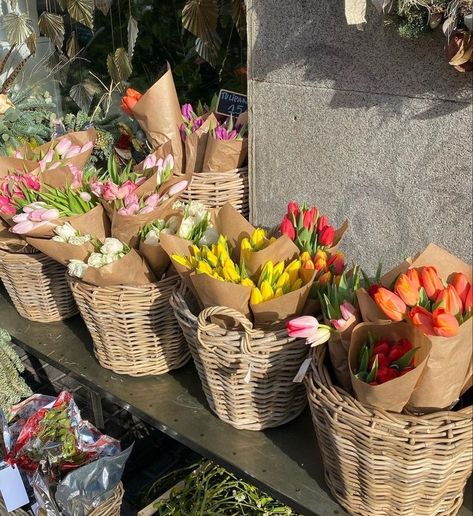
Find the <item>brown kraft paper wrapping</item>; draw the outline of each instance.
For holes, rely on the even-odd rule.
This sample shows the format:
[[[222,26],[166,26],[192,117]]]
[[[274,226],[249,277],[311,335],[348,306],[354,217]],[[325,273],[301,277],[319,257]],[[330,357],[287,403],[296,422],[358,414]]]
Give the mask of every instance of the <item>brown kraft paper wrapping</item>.
[[[55,241],[51,239],[33,238],[27,237],[26,240],[29,244],[54,260],[64,265],[67,265],[71,259],[81,260],[85,262],[91,253],[95,250],[93,245],[90,241],[82,245],[75,245],[68,243]]]
[[[226,236],[230,246],[234,251],[233,256],[235,257],[235,261],[238,262],[240,257],[240,253],[241,241],[245,238],[250,238],[255,230],[255,229],[229,202],[219,209],[214,211],[212,215],[212,221],[218,233]]]
[[[202,172],[230,172],[242,167],[248,156],[248,140],[246,137],[241,140],[217,140],[210,135],[207,141],[207,145],[202,167]]]
[[[160,146],[168,140],[172,142],[173,155],[175,160],[175,173],[180,174],[183,170],[183,146],[179,129],[182,122],[182,116],[179,102],[170,66],[168,62],[166,73],[141,97],[132,110],[134,116],[146,134],[149,141],[153,148]]]
[[[168,268],[170,263],[170,259],[168,255],[161,245],[157,245],[155,246],[146,244],[142,241],[140,241],[139,246],[139,253],[143,256],[147,263],[150,268],[159,281]]]
[[[287,235],[283,235],[265,248],[259,251],[253,252],[249,251],[245,253],[245,264],[247,271],[250,276],[254,275],[258,278],[265,263],[266,263],[270,260],[275,264],[279,262],[286,262],[291,261],[299,256],[299,250]]]
[[[310,292],[311,287],[314,281],[315,273],[313,273],[311,278],[307,284],[296,290],[287,294],[281,296],[255,305],[251,304],[250,306],[254,319],[254,327],[265,329],[267,328],[283,326],[286,320],[301,314]]]
[[[211,128],[216,127],[218,122],[214,114],[212,112],[204,122],[200,128],[191,135],[187,135],[184,143],[185,147],[185,171],[188,173],[200,172],[202,171],[205,154],[209,137],[209,132]]]
[[[346,218],[341,227],[339,228],[335,231],[334,240],[334,245],[330,248],[328,250],[329,253],[333,253],[336,252],[342,239],[344,235],[348,229],[349,225],[349,222]]]
[[[359,310],[348,320],[344,330],[340,331],[334,330],[331,334],[328,343],[328,350],[334,373],[337,381],[344,390],[350,393],[352,392],[352,384],[350,374],[348,359],[349,350],[351,338],[353,331],[356,328],[360,321]],[[329,324],[327,320],[325,324]]]
[[[18,235],[13,234],[9,229],[9,226],[4,222],[0,220],[0,249],[3,250],[15,253],[20,253],[25,250],[28,244],[25,240]]]
[[[90,284],[102,287],[108,286],[123,285],[131,286],[148,284],[154,282],[156,279],[143,258],[132,248],[124,257],[117,261],[99,268],[88,267],[83,277],[83,281]]]
[[[423,384],[423,372],[428,361],[431,345],[427,337],[416,328],[405,322],[392,323],[386,322],[382,323],[361,323],[353,330],[349,352],[349,358],[351,381],[357,399],[362,403],[394,412],[400,413],[408,402],[417,384]],[[356,378],[354,372],[358,364],[361,347],[366,341],[370,332],[377,339],[385,336],[390,341],[395,341],[406,337],[414,346],[419,348],[415,356],[416,368],[402,376],[376,386],[370,385]]]
[[[25,169],[28,173],[33,172],[36,174],[39,173],[39,168],[38,163],[34,161],[4,156],[0,156],[0,179],[10,174],[15,173],[24,173]]]

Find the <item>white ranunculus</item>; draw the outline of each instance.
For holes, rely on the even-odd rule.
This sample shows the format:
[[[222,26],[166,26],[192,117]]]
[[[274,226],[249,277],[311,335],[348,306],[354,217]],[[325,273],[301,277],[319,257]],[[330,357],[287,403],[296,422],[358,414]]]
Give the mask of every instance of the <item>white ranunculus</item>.
[[[71,237],[76,236],[77,232],[70,224],[66,222],[63,225],[54,227],[54,231],[58,236],[63,238],[66,243]]]
[[[124,244],[117,239],[113,238],[106,238],[100,250],[101,254],[107,254],[111,255],[120,253],[124,251]]]
[[[86,235],[82,236],[76,235],[78,236],[73,236],[69,238],[68,243],[74,245],[82,245],[90,241],[91,240],[91,236],[90,235]]]
[[[88,266],[87,264],[80,260],[71,259],[67,267],[68,271],[70,275],[75,277],[82,278],[87,270]]]
[[[107,265],[116,261],[117,261],[124,256],[123,253],[118,253],[120,254],[106,254],[102,255],[102,265]]]
[[[104,264],[104,256],[103,254],[94,252],[89,257],[87,261],[87,264],[95,268],[99,268],[103,266]]]
[[[208,227],[204,232],[200,240],[198,245],[200,246],[207,245],[205,246],[210,246],[217,242],[219,235],[218,231],[213,227]]]
[[[192,217],[187,217],[182,220],[182,221],[177,234],[180,237],[188,240],[194,227],[196,223],[195,219]]]
[[[156,246],[160,244],[159,232],[155,229],[153,229],[148,232],[144,241],[144,244],[152,246]]]

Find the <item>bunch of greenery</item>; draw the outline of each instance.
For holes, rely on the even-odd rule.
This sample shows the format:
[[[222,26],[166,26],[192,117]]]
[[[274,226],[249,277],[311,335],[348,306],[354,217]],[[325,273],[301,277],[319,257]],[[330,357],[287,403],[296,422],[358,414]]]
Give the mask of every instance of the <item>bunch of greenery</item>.
[[[23,398],[33,395],[30,389],[26,384],[20,373],[24,371],[24,366],[16,353],[11,346],[11,340],[10,336],[4,329],[0,329],[0,407],[7,415],[12,405],[16,404]]]

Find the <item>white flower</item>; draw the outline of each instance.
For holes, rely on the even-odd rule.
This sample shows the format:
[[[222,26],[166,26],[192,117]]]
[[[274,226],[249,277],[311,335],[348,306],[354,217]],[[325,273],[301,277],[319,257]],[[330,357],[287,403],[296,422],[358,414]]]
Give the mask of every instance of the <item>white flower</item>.
[[[83,235],[85,236],[75,235],[77,236],[70,237],[68,241],[69,244],[76,245],[82,245],[90,241],[91,239],[91,235]]]
[[[189,203],[188,207],[187,207],[185,215],[190,216],[196,219],[196,223],[197,223],[204,219],[204,218],[207,214],[207,209],[203,203],[195,201],[197,202],[193,202]]]
[[[67,268],[70,275],[75,277],[82,278],[87,270],[88,266],[87,264],[80,260],[70,259],[69,263]]]
[[[196,223],[195,219],[192,217],[188,217],[183,219],[179,228],[177,235],[182,238],[186,239],[190,239],[189,238]]]
[[[176,200],[172,206],[172,209],[175,210],[180,210],[180,211],[185,209],[186,205],[185,203],[179,200]]]
[[[92,252],[87,261],[88,265],[93,267],[98,268],[102,267],[104,264],[104,256],[103,254],[94,252],[93,254]]]
[[[107,265],[116,261],[117,261],[125,255],[122,253],[118,253],[120,254],[106,254],[102,255],[102,266],[105,265]]]
[[[57,242],[66,243],[66,241],[63,237],[59,236],[58,237],[57,235],[52,237],[52,240]]]
[[[166,226],[170,231],[169,235],[170,234],[175,234],[178,228],[179,224],[179,218],[176,216],[172,216],[167,220],[166,225]]]
[[[160,238],[159,237],[160,233],[157,229],[153,229],[148,232],[144,241],[144,244],[152,246],[158,246],[160,242]]]
[[[77,231],[68,223],[67,222],[63,224],[64,225],[54,227],[54,231],[56,235],[60,237],[66,242],[72,237],[77,235]]]
[[[165,227],[167,228],[162,229],[160,233],[161,234],[168,234],[173,235],[175,234],[175,230],[174,232],[171,228]]]
[[[208,227],[204,232],[198,244],[200,246],[198,247],[205,245],[210,246],[215,243],[216,243],[219,237],[219,233],[217,231],[214,227]]]
[[[100,250],[101,254],[116,254],[120,253],[124,251],[124,244],[117,239],[113,238],[106,238]]]

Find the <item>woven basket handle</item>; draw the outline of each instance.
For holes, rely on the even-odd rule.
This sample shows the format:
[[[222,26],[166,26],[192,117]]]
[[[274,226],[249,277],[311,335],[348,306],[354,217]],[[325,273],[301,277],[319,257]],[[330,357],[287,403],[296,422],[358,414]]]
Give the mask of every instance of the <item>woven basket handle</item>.
[[[255,330],[252,323],[241,313],[233,309],[220,306],[215,306],[204,309],[199,315],[198,320],[198,329],[197,333],[200,344],[209,351],[213,350],[207,346],[202,338],[202,333],[218,329],[222,330],[222,328],[215,324],[209,321],[212,316],[224,316],[229,317],[240,323],[244,330],[245,335],[241,342],[241,349],[242,353],[250,354],[254,354],[254,351],[251,345],[251,341],[253,337],[261,336],[261,331]]]

